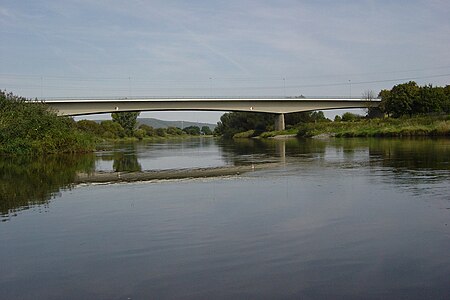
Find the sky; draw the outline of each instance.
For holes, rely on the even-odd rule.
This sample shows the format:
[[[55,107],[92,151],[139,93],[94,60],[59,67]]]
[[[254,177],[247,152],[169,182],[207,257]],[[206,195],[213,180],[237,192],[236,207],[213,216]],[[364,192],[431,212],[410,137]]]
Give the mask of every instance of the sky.
[[[389,89],[396,84],[414,80],[419,84],[450,85],[450,0],[405,0],[313,1],[253,0],[203,1],[75,0],[0,0],[0,88],[25,97],[37,98],[173,96],[182,97],[309,96],[360,97],[364,91],[371,90],[377,94],[382,89]],[[153,112],[144,115],[164,119],[180,119],[215,123],[222,114],[209,112]]]

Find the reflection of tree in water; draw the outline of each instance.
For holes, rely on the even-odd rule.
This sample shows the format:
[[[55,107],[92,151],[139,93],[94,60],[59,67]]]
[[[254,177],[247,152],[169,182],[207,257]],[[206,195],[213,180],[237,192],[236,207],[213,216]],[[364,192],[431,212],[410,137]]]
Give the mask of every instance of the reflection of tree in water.
[[[252,163],[264,162],[282,159],[285,156],[291,157],[302,156],[323,156],[326,149],[327,142],[315,139],[299,139],[294,138],[285,140],[279,139],[225,139],[218,142],[218,145],[222,151],[222,155],[227,162],[236,165]]]
[[[94,171],[95,167],[95,156],[92,154],[85,155],[54,155],[42,157],[28,158],[30,157],[6,158],[0,159],[0,213],[4,221],[16,213],[15,212],[29,208],[35,205],[45,204],[62,189],[70,188],[78,171],[88,173]]]
[[[142,169],[141,165],[139,164],[138,159],[136,153],[130,153],[116,152],[118,153],[114,153],[113,158],[114,156],[113,168],[115,172],[130,172],[141,171]]]
[[[450,170],[450,139],[445,139],[417,138],[415,139],[409,138],[403,139],[371,139],[369,145],[370,157],[381,157],[383,166],[392,167],[399,170],[403,169],[414,170],[427,169],[446,170]]]
[[[429,138],[417,139],[403,138],[405,139],[389,139],[371,140],[369,148],[371,162],[372,166],[381,166],[381,168],[375,168],[382,176],[377,177],[383,181],[391,183],[404,191],[420,197],[423,199],[429,199],[434,201],[441,199],[448,204],[448,186],[450,175],[450,139],[433,139]]]

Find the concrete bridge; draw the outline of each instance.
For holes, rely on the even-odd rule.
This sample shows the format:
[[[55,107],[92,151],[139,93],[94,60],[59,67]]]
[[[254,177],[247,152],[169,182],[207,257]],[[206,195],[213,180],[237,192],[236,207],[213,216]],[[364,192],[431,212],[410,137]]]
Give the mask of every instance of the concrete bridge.
[[[370,101],[358,99],[320,98],[208,98],[139,98],[137,99],[60,99],[44,100],[43,102],[47,104],[54,109],[61,115],[66,115],[70,116],[106,113],[134,111],[232,111],[257,112],[277,114],[275,126],[276,130],[285,130],[284,114],[289,113],[319,110],[342,109],[377,107],[380,101],[379,99],[374,99]]]

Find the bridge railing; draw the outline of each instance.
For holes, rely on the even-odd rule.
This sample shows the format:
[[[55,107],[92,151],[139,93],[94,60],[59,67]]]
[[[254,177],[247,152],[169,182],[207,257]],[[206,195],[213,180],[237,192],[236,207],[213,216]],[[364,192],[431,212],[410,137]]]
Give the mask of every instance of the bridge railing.
[[[100,97],[56,97],[36,98],[40,101],[65,100],[126,100],[149,99],[208,99],[212,100],[217,99],[217,100],[228,99],[265,99],[269,100],[278,99],[293,99],[297,100],[306,99],[304,100],[313,99],[340,99],[363,100],[367,100],[360,97],[331,96],[310,96],[306,97],[298,96],[213,96],[215,97],[207,96],[156,96],[144,96],[122,97],[114,96],[108,97],[104,96]],[[371,100],[382,100],[378,98],[375,98]]]

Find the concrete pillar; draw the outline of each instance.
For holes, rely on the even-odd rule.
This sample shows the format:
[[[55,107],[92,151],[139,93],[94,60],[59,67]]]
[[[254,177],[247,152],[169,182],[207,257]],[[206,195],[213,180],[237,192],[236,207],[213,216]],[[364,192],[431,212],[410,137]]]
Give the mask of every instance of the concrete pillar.
[[[285,130],[285,125],[284,114],[282,113],[280,114],[278,114],[275,119],[275,130],[278,131]]]

